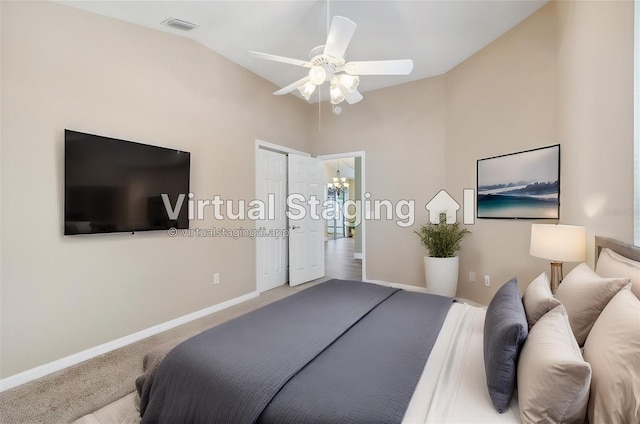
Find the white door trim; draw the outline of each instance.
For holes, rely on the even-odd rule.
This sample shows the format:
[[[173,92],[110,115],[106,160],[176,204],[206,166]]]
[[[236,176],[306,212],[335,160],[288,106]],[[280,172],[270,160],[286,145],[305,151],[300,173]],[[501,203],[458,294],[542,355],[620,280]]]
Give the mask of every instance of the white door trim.
[[[303,156],[307,156],[307,157],[311,156],[309,153],[300,151],[298,150],[283,146],[272,143],[259,139],[255,139],[255,148],[256,150],[260,148],[270,150],[281,153],[290,154],[297,154]]]
[[[344,158],[357,157],[361,157],[361,174],[360,197],[364,202],[366,190],[366,178],[365,151],[357,151],[353,152],[349,152],[325,155],[318,156],[318,159],[324,160],[328,160]],[[362,219],[361,225],[362,237],[362,281],[368,281],[366,277],[366,262],[367,264],[366,255],[366,220]],[[362,213],[364,217],[365,212],[363,207]]]

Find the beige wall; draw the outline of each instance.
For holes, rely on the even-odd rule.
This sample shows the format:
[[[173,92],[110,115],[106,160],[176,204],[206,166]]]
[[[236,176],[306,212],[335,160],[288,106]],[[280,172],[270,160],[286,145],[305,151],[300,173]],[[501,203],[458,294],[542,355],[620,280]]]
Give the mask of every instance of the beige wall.
[[[254,143],[256,138],[308,151],[308,108],[293,96],[275,97],[271,84],[190,40],[46,2],[2,2],[2,178],[6,182],[2,189],[2,308],[1,372],[2,378],[255,290],[255,242],[248,240],[170,237],[162,232],[63,237],[63,134],[65,128],[191,151],[191,188],[197,197],[210,198],[217,193],[228,199],[251,199],[254,195]],[[209,220],[191,222],[191,228],[253,228],[253,223]],[[221,284],[212,286],[213,272],[220,272]]]
[[[593,235],[600,234],[631,242],[633,233],[632,216],[609,216],[606,209],[627,211],[632,209],[633,161],[632,69],[633,57],[633,3],[613,2],[554,2],[547,5],[516,27],[447,74],[447,119],[446,156],[447,188],[454,192],[476,185],[476,159],[559,143],[561,147],[561,223],[587,226],[589,260],[593,258]],[[529,256],[530,221],[492,220],[480,219],[469,229],[474,232],[463,243],[458,295],[487,303],[502,283],[513,276],[519,276],[521,290],[539,273],[548,270],[548,261]],[[481,281],[486,273],[492,277],[492,287],[486,288]],[[468,271],[476,271],[476,283],[468,282]]]
[[[604,235],[633,244],[633,172],[634,163],[633,118],[633,74],[634,6],[632,1],[602,1],[598,2],[559,2],[557,6],[559,28],[557,74],[557,137],[563,148],[562,221],[587,226],[588,258],[593,262],[594,254],[593,236]]]
[[[386,199],[395,202],[402,199],[415,199],[417,221],[410,229],[397,226],[394,220],[366,221],[366,279],[403,283],[424,286],[423,251],[418,238],[413,232],[427,217],[424,205],[444,186],[445,86],[445,77],[436,77],[363,94],[365,99],[355,106],[344,105],[342,115],[336,116],[329,113],[329,105],[322,104],[324,113],[320,122],[316,119],[310,126],[313,154],[317,155],[359,151],[365,151],[365,190],[372,195],[371,199]]]
[[[634,170],[635,168],[634,177],[635,184],[634,201],[635,206],[634,209],[634,234],[635,232],[634,241],[635,245],[640,246],[640,156],[640,117],[638,116],[640,113],[640,4],[637,0],[635,3],[635,35],[634,39],[635,53],[635,74],[634,79],[635,83],[634,108],[635,119],[634,138]]]
[[[555,15],[553,8],[543,7],[532,16],[447,74],[447,131],[446,154],[447,188],[453,193],[461,192],[463,188],[476,188],[476,160],[557,143],[555,132],[555,58],[556,54]],[[460,256],[459,295],[486,303],[501,283],[514,276],[519,276],[521,284],[546,268],[544,262],[539,262],[530,256],[528,246],[531,221],[496,220],[480,219],[468,229],[473,232],[464,239]],[[484,287],[484,274],[492,278],[492,287]],[[476,271],[476,282],[469,282],[468,271]]]
[[[2,166],[2,153],[4,146],[3,140],[4,136],[4,129],[2,124],[3,120],[3,110],[2,106],[3,102],[3,88],[4,84],[3,77],[3,57],[4,59],[3,36],[4,31],[3,22],[3,8],[0,3],[0,308],[3,303],[3,282],[3,274],[2,270],[3,258],[3,239],[2,232],[3,218],[2,220],[3,210],[2,206],[3,202],[3,179],[4,167]],[[2,333],[3,319],[1,311],[0,314],[0,353],[1,355],[2,337]],[[0,376],[2,375],[0,370]]]

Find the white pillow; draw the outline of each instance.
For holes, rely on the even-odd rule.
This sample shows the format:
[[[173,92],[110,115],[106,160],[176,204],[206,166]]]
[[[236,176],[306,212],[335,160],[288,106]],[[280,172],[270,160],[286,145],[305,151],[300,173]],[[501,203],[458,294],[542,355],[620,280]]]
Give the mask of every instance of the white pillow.
[[[640,262],[635,261],[618,254],[607,248],[604,248],[601,252],[596,267],[596,273],[603,277],[626,277],[630,278],[633,293],[640,299]]]
[[[586,414],[592,373],[591,366],[583,358],[573,334],[564,307],[560,305],[542,316],[531,330],[523,346],[518,363],[517,374],[518,397],[520,414],[523,423],[582,423]]]
[[[548,312],[562,303],[553,297],[548,276],[543,272],[526,287],[523,299],[527,321],[530,329],[539,319]]]
[[[567,275],[559,286],[555,296],[565,307],[573,331],[579,345],[583,345],[588,335],[590,330],[600,313],[615,294],[629,283],[629,278],[602,278],[582,262]]]
[[[640,423],[640,301],[628,290],[621,290],[613,298],[602,312],[593,327],[585,343],[584,350],[584,358],[591,364],[592,372],[591,392],[589,401],[588,414],[590,423]]]

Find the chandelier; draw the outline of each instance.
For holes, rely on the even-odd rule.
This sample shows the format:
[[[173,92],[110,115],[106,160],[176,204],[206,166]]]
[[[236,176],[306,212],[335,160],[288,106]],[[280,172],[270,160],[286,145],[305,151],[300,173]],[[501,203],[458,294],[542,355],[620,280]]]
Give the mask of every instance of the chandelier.
[[[328,189],[330,194],[341,194],[348,191],[349,187],[349,183],[347,182],[347,178],[343,177],[340,177],[340,160],[338,159],[336,175],[338,176],[332,178],[333,182],[327,184]]]

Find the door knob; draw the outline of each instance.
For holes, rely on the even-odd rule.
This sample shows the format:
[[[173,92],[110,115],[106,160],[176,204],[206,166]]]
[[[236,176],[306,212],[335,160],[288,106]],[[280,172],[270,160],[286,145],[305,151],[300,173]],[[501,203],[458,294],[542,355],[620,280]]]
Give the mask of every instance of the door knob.
[[[301,227],[294,225],[293,226],[292,224],[291,229],[295,229],[293,230],[298,229]]]

